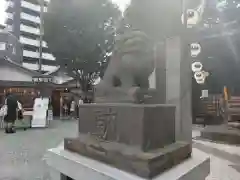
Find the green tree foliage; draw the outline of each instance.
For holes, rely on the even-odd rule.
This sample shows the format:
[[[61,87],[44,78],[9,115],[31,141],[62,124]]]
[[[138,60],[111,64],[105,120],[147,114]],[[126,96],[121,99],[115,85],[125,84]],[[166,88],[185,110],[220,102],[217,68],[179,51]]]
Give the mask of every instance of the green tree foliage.
[[[132,0],[131,3],[125,12],[125,16],[124,23],[133,28],[134,29],[141,30],[154,40],[159,41],[168,36],[179,34],[181,27],[181,10],[182,12],[181,4],[181,0],[169,0],[165,1],[153,0]]]
[[[106,66],[110,54],[111,54],[114,44],[114,39],[116,32],[116,24],[120,18],[120,13],[116,5],[107,0],[51,0],[48,10],[44,17],[44,37],[51,51],[56,58],[60,66],[66,69],[70,76],[77,79],[80,83],[83,91],[87,91],[95,80],[102,72]]]
[[[239,51],[240,45],[239,33],[240,23],[240,0],[220,0],[218,1],[207,1],[207,5],[204,12],[204,17],[202,25],[198,30],[198,37],[201,44],[203,46],[201,59],[203,63],[205,68],[211,73],[207,80],[208,88],[214,92],[220,93],[224,85],[228,86],[232,90],[240,92],[240,84],[239,86],[240,79],[238,75],[240,68],[240,55]]]

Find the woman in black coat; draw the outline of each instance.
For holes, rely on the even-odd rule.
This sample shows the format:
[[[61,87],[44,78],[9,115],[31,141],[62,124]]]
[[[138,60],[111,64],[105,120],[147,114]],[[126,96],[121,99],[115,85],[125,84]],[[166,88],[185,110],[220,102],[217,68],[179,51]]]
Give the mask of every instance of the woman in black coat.
[[[15,133],[14,124],[17,118],[17,112],[18,104],[16,98],[12,95],[8,93],[6,97],[7,113],[5,117],[4,116],[5,128],[5,132],[8,133]]]

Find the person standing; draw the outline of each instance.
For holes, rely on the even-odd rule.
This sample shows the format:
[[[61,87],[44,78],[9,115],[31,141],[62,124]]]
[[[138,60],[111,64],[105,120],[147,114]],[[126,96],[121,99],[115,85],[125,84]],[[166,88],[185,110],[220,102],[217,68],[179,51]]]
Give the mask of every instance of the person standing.
[[[80,97],[78,101],[77,110],[77,114],[78,118],[80,118],[80,114],[79,111],[80,105],[84,104],[84,102],[81,97]]]
[[[63,115],[65,119],[68,115],[68,108],[67,103],[64,103],[63,108],[63,112],[64,114]]]
[[[85,104],[84,103],[81,97],[80,97],[78,102],[78,106],[83,105],[81,104]]]
[[[71,102],[70,109],[71,118],[74,119],[75,113],[76,104],[74,100],[74,98]]]
[[[5,128],[5,133],[14,133],[16,132],[14,126],[15,122],[17,118],[17,115],[18,103],[15,97],[9,93],[8,94],[7,92],[6,97],[5,103],[7,107],[7,113],[4,118]]]

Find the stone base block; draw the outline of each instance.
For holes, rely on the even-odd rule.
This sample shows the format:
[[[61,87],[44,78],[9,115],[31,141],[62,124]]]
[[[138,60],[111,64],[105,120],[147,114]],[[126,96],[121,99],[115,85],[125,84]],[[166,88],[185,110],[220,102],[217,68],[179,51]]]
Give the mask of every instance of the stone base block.
[[[185,160],[191,156],[191,152],[192,148],[190,144],[183,142],[177,142],[159,149],[147,152],[143,152],[138,148],[118,143],[112,142],[100,142],[94,139],[90,136],[84,138],[82,135],[81,138],[71,139],[65,139],[64,146],[65,149],[88,157],[105,163],[114,167],[139,176],[145,178],[152,178],[160,174],[166,170],[169,169]]]
[[[140,177],[112,167],[103,163],[99,162],[69,151],[65,150],[63,146],[58,147],[53,149],[48,150],[44,158],[46,163],[50,166],[53,171],[54,178],[58,177],[60,180],[60,177],[67,179],[76,180],[138,180],[146,180],[146,178],[142,178]],[[207,177],[210,172],[210,161],[208,155],[198,150],[193,148],[193,152],[191,157],[184,161],[179,165],[175,166],[167,171],[156,177],[150,180],[203,180]],[[56,176],[56,172],[58,172],[58,176]]]
[[[240,144],[240,130],[232,127],[230,127],[227,125],[223,125],[219,126],[209,126],[205,128],[205,129],[201,131],[201,138],[206,139],[213,141],[224,142],[222,143],[233,144]]]
[[[157,149],[173,143],[175,142],[175,106],[171,105],[159,104],[140,104],[108,103],[106,104],[84,104],[80,106],[79,110],[81,117],[79,120],[79,137],[85,134],[90,134],[105,141],[116,142],[129,145],[130,146],[137,146],[143,151],[147,151]]]

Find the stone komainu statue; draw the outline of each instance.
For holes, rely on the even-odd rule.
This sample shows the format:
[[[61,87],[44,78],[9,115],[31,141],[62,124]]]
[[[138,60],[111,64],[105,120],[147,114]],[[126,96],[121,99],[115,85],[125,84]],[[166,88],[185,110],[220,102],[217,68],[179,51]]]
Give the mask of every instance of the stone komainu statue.
[[[125,102],[146,103],[146,100],[152,99],[149,103],[153,103],[154,98],[149,98],[149,93],[151,97],[158,95],[148,88],[149,84],[148,78],[154,69],[154,43],[164,42],[167,37],[181,36],[183,28],[181,18],[183,14],[181,6],[182,6],[182,1],[170,0],[166,1],[152,0],[132,0],[130,5],[127,9],[121,22],[119,35],[116,39],[116,44],[114,52],[102,81],[96,88],[96,92],[95,101],[99,103],[104,102]],[[185,5],[187,9],[198,9],[204,5],[203,0],[186,0]],[[130,25],[130,28],[125,28],[125,25]]]
[[[132,86],[136,86],[142,88],[148,88],[149,86],[148,78],[154,69],[153,45],[152,45],[150,40],[147,35],[140,31],[130,31],[118,36],[116,42],[115,55],[116,53],[116,60],[120,63],[114,75],[116,80],[120,82],[119,86],[128,88]],[[128,76],[126,78],[126,72]]]
[[[145,33],[141,32],[142,31],[128,29],[124,33],[117,36],[116,39],[116,43],[112,58],[111,59],[102,81],[96,87],[96,95],[95,101],[99,103],[100,102],[132,102],[139,103],[144,102],[144,94],[147,94],[149,87],[149,77],[154,70],[154,53],[153,51],[154,47],[152,42]]]

